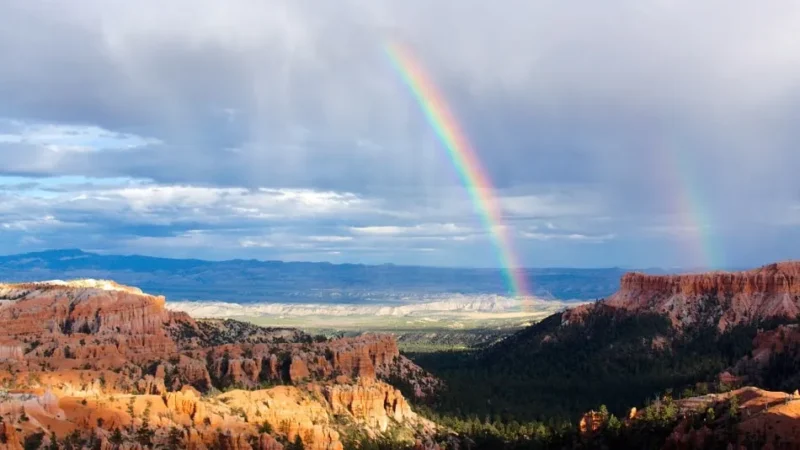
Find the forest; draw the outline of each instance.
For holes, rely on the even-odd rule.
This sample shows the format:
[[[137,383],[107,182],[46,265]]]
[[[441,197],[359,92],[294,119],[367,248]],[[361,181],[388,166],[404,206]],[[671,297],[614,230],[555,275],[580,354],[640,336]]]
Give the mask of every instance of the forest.
[[[605,410],[613,429],[618,417],[626,417],[631,408],[663,403],[663,398],[682,398],[731,388],[717,382],[717,375],[749,353],[758,329],[773,329],[786,320],[778,320],[734,327],[721,334],[715,326],[702,325],[676,330],[665,317],[655,314],[629,314],[600,305],[581,323],[562,325],[560,315],[556,314],[484,350],[407,354],[417,363],[445,381],[447,388],[435,399],[424,405],[417,405],[425,414],[450,426],[482,444],[480,448],[492,448],[493,441],[501,448],[518,448],[511,444],[517,442],[523,448],[580,448],[576,425],[581,415],[591,410]],[[787,352],[773,358],[764,375],[767,389],[786,387],[800,369],[798,353]],[[649,448],[636,434],[644,430],[635,427],[604,438],[616,448],[625,448],[621,442],[636,443],[632,448]],[[669,428],[671,414],[660,410],[655,416],[667,419],[649,422],[646,435],[656,436]]]

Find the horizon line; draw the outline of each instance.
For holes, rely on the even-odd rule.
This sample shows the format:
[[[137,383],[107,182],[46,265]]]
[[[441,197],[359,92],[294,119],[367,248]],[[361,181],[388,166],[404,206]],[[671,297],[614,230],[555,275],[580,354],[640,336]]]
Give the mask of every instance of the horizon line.
[[[612,265],[612,266],[527,266],[509,268],[494,266],[444,266],[413,264],[400,264],[391,262],[375,263],[343,262],[335,262],[320,260],[306,260],[298,261],[274,259],[242,258],[229,258],[209,259],[194,257],[176,257],[158,256],[136,253],[117,253],[100,250],[86,250],[78,248],[52,248],[50,249],[0,255],[0,258],[36,254],[66,252],[77,252],[102,256],[141,257],[166,260],[183,261],[215,262],[219,263],[245,261],[267,263],[300,264],[324,264],[336,266],[367,266],[371,267],[390,266],[408,268],[414,268],[476,270],[545,270],[549,269],[596,270],[605,270],[616,269],[628,271],[636,271],[659,270],[695,271],[699,270],[703,272],[748,270],[747,267],[732,266],[725,268],[711,268],[668,266],[654,266],[644,267]],[[780,261],[774,261],[747,266],[752,269],[775,263]]]

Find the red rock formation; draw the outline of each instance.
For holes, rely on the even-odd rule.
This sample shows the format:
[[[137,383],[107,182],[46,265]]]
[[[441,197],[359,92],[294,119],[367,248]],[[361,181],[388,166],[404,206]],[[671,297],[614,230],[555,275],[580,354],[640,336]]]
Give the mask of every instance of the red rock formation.
[[[800,325],[796,324],[789,324],[785,325],[781,325],[774,329],[765,331],[759,330],[753,341],[752,360],[757,364],[762,366],[768,363],[771,355],[780,353],[793,349],[800,344]]]
[[[283,450],[284,446],[276,441],[273,437],[267,434],[261,434],[259,438],[259,450]]]
[[[731,439],[728,448],[736,448],[745,441],[746,436],[761,436],[766,443],[777,443],[776,436],[780,438],[781,448],[800,448],[800,404],[797,399],[782,392],[771,392],[751,387],[746,387],[729,392],[690,398],[677,401],[678,407],[687,418],[680,421],[668,438],[663,448],[686,449],[706,448],[710,442],[720,443],[721,439]],[[690,426],[694,421],[691,415],[711,408],[717,411],[718,416],[727,415],[731,409],[731,399],[735,396],[739,405],[735,412],[738,419],[734,429],[735,433],[731,436],[727,420],[707,421],[700,429]]]
[[[110,436],[115,429],[123,429],[124,449],[141,448],[133,442],[133,430],[143,426],[146,415],[150,427],[160,430],[152,438],[162,446],[171,428],[180,434],[182,449],[279,450],[283,448],[271,435],[260,433],[260,425],[267,422],[278,435],[291,441],[299,436],[308,450],[342,450],[342,445],[333,414],[342,414],[369,436],[389,429],[390,424],[415,432],[420,427],[432,432],[433,425],[415,415],[399,391],[375,378],[379,376],[405,376],[427,380],[430,375],[400,355],[394,337],[373,335],[319,342],[296,330],[273,330],[233,321],[195,321],[184,313],[171,313],[164,308],[164,299],[108,282],[85,281],[80,283],[0,285],[0,380],[28,396],[0,402],[0,418],[15,419],[25,410],[31,416],[21,436],[40,430],[55,432],[60,440],[72,432],[87,434],[95,430],[101,435],[100,448],[113,449]],[[308,385],[297,387],[281,386],[263,390],[236,390],[214,396],[212,381],[219,388],[243,387],[250,388],[282,382],[302,382]],[[6,440],[16,444],[20,439],[14,428],[1,429]],[[203,398],[195,388],[213,396]]]
[[[272,354],[268,357],[265,357],[263,361],[262,368],[262,372],[265,378],[270,379],[279,379],[280,376],[278,364],[278,359],[276,355]]]
[[[800,262],[796,261],[768,265],[755,270],[740,272],[716,272],[697,274],[669,275],[648,275],[640,273],[628,273],[622,277],[620,290],[602,303],[610,307],[637,312],[653,312],[667,315],[676,327],[682,327],[704,321],[723,330],[737,324],[778,317],[795,318],[800,314]],[[596,306],[585,305],[566,312],[563,317],[564,323],[579,320]]]
[[[186,380],[187,384],[205,390],[209,389],[213,384],[205,363],[198,360],[185,357],[181,357],[177,367],[178,372],[181,379]]]
[[[176,344],[167,334],[165,327],[172,315],[164,308],[164,298],[146,295],[137,290],[112,284],[107,285],[108,289],[93,286],[33,284],[0,284],[0,345],[22,347],[23,342],[37,340],[41,346],[35,355],[42,356],[48,350],[58,358],[92,360],[99,357],[120,356],[130,359],[133,354],[161,354],[178,351]]]
[[[334,385],[325,387],[324,394],[335,413],[342,412],[350,414],[357,418],[377,427],[383,432],[387,429],[390,419],[400,422],[409,418],[417,418],[406,401],[398,390],[384,383],[365,380],[356,385]]]
[[[150,375],[145,375],[144,378],[137,381],[136,385],[138,392],[147,395],[160,395],[167,392],[164,382],[163,378],[157,378]]]
[[[793,357],[797,357],[797,350],[800,346],[800,324],[784,324],[770,330],[759,330],[754,338],[750,354],[745,356],[726,372],[719,375],[719,379],[726,384],[738,387],[746,382],[761,382],[761,371],[770,363],[772,356],[787,352]],[[732,378],[727,381],[722,380],[726,375]]]
[[[137,289],[120,287],[109,290],[90,286],[29,283],[27,284],[0,284],[0,299],[13,300],[0,307],[0,321],[13,321],[4,332],[11,335],[37,334],[44,332],[79,332],[83,330],[91,332],[110,332],[126,334],[157,334],[163,332],[163,324],[169,320],[169,312],[164,309],[165,298],[146,295]]]
[[[301,381],[309,376],[309,371],[307,365],[303,359],[294,355],[291,360],[289,368],[289,377],[292,382],[297,382]]]
[[[164,402],[168,410],[175,412],[175,413],[188,416],[194,423],[202,423],[202,420],[206,417],[204,405],[200,400],[200,395],[191,388],[186,387],[179,392],[174,392],[168,393],[163,396]]]
[[[22,347],[17,345],[0,345],[0,360],[22,360],[24,356],[24,352]]]
[[[252,446],[247,441],[243,435],[239,434],[235,434],[229,431],[218,434],[216,441],[214,444],[214,448],[221,450],[252,450]]]
[[[13,426],[5,422],[0,424],[0,450],[22,450],[23,448],[20,438]]]
[[[719,383],[723,384],[730,387],[738,387],[742,385],[743,381],[743,377],[734,375],[727,371],[724,371],[718,375],[718,379]]]
[[[227,379],[233,386],[255,387],[264,382],[287,381],[297,383],[310,378],[320,380],[334,380],[338,377],[373,380],[378,378],[387,379],[394,377],[405,379],[414,387],[416,396],[422,398],[433,393],[440,385],[439,381],[400,354],[394,336],[366,334],[361,336],[314,343],[220,345],[194,355],[195,359],[212,361],[209,368],[216,379]],[[281,368],[287,368],[285,380]]]
[[[579,431],[581,435],[588,435],[593,434],[600,430],[604,424],[605,418],[600,412],[590,411],[583,415],[579,422]]]

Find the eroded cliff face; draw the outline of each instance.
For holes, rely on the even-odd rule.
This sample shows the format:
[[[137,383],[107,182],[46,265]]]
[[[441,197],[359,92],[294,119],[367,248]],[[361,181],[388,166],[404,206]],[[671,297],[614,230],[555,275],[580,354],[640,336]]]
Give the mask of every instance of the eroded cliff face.
[[[394,337],[382,335],[365,335],[357,337],[337,339],[331,341],[276,344],[231,344],[192,350],[185,354],[195,359],[206,361],[210,377],[217,384],[234,387],[249,388],[286,382],[295,384],[310,380],[320,380],[350,383],[359,380],[400,380],[410,387],[415,397],[421,399],[432,395],[440,386],[440,382],[408,359],[400,354]],[[167,367],[166,371],[175,370]]]
[[[169,312],[164,308],[165,297],[146,294],[139,289],[104,280],[77,280],[68,282],[58,281],[10,284],[0,282],[0,318],[7,319],[11,316],[17,319],[18,327],[3,330],[3,334],[33,334],[42,332],[67,333],[88,330],[92,332],[109,332],[127,334],[164,333],[163,327],[172,317],[182,318],[191,321],[185,313]],[[31,321],[31,319],[44,319],[39,321]],[[54,329],[53,324],[60,325]]]
[[[91,432],[100,443],[110,442],[116,429],[131,448],[149,443],[160,449],[174,441],[176,448],[214,449],[280,449],[284,447],[278,441],[293,442],[299,437],[308,450],[339,450],[343,448],[340,434],[330,417],[330,406],[307,391],[286,386],[268,390],[246,391],[238,390],[206,398],[190,388],[160,396],[122,394],[111,396],[59,396],[49,391],[41,395],[17,394],[6,395],[0,411],[7,429],[0,428],[10,449],[21,448],[22,436],[28,436],[45,429],[54,431],[58,440],[77,431],[85,444],[90,444]],[[153,432],[145,435],[144,428]]]
[[[722,331],[736,325],[775,318],[796,318],[800,312],[800,262],[794,261],[768,265],[751,271],[735,272],[714,272],[698,274],[668,275],[648,275],[640,273],[628,273],[623,276],[619,291],[601,303],[606,306],[634,312],[649,312],[667,315],[675,327],[680,328],[694,324],[716,325]],[[574,322],[595,308],[595,305],[585,305],[566,312],[563,317],[565,322]]]
[[[36,283],[0,286],[0,383],[14,393],[0,408],[4,423],[23,424],[22,438],[41,432],[55,432],[58,440],[77,430],[81,436],[93,433],[106,449],[117,429],[127,441],[138,439],[143,416],[156,431],[150,438],[162,444],[178,439],[184,448],[277,449],[299,437],[307,449],[342,449],[341,431],[354,429],[373,437],[400,427],[411,437],[420,430],[433,430],[434,425],[413,413],[400,392],[378,378],[403,377],[422,396],[439,386],[435,379],[401,355],[392,336],[370,335],[334,340],[318,340],[297,330],[258,327],[235,321],[196,321],[184,313],[166,311],[163,299],[112,282],[85,280],[80,282]],[[215,389],[235,390],[214,396]],[[8,431],[10,441],[17,439],[16,431]],[[211,393],[211,397],[201,397],[200,392]],[[332,416],[345,418],[334,423]],[[181,431],[168,435],[173,427]]]

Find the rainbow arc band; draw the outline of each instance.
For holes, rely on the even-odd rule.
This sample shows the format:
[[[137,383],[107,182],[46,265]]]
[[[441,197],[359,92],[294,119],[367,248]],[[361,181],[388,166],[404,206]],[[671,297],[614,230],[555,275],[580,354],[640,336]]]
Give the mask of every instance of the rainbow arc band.
[[[447,153],[469,195],[475,209],[491,238],[511,293],[521,301],[523,309],[531,297],[525,271],[519,263],[519,259],[516,255],[508,227],[504,225],[500,207],[494,193],[493,185],[470,143],[450,111],[444,98],[426,73],[422,65],[404,45],[392,42],[385,46],[386,53],[394,68],[411,92]]]

